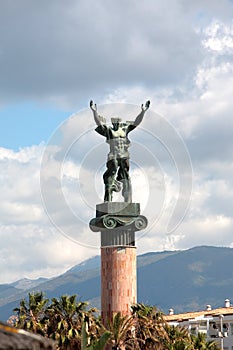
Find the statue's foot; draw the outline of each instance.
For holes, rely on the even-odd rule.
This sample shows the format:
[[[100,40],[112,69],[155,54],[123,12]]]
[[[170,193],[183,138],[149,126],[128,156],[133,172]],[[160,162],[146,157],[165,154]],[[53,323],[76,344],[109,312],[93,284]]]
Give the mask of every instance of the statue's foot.
[[[121,182],[116,180],[115,179],[111,187],[112,189],[112,191],[119,192],[121,191]]]
[[[104,200],[104,202],[111,202],[112,200],[112,194],[108,189],[105,193]]]
[[[124,196],[124,202],[128,203],[132,203],[132,198],[131,197],[127,197],[125,198]]]

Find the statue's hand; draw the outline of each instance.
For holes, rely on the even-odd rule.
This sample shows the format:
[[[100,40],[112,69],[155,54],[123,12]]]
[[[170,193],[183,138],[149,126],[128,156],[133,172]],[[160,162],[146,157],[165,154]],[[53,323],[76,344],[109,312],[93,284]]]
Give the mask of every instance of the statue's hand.
[[[148,100],[145,104],[145,108],[143,104],[141,105],[142,111],[146,111],[149,107],[150,105],[150,101]]]
[[[97,105],[93,103],[92,99],[90,102],[90,107],[93,111],[97,111]]]

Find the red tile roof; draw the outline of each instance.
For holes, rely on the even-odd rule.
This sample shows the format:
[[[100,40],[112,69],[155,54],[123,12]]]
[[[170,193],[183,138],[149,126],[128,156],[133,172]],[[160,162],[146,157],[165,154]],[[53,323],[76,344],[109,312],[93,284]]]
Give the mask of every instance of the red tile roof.
[[[201,316],[218,316],[222,314],[223,315],[233,315],[233,306],[230,307],[218,308],[217,309],[209,310],[198,311],[194,312],[190,312],[178,314],[169,315],[165,315],[164,318],[167,322],[178,321],[178,322],[196,318],[196,317]]]

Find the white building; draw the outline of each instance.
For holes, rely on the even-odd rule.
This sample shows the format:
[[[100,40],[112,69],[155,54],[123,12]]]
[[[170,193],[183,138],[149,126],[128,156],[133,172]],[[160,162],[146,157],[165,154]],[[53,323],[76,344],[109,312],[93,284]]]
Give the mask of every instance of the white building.
[[[233,306],[230,305],[229,299],[225,299],[225,306],[221,308],[212,309],[210,305],[207,305],[206,310],[194,312],[190,312],[179,314],[174,313],[173,309],[169,309],[169,315],[165,316],[166,321],[171,325],[179,326],[187,328],[191,334],[205,333],[207,337],[207,340],[215,340],[221,349],[228,350],[233,350]]]

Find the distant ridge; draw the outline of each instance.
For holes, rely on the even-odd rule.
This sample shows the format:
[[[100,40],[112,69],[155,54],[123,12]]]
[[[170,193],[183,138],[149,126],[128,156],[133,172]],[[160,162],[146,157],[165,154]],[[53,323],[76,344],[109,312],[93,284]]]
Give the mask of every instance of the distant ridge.
[[[166,313],[171,307],[177,312],[194,311],[205,309],[206,304],[210,304],[214,307],[218,307],[223,305],[226,298],[233,300],[233,248],[219,247],[202,246],[180,251],[148,252],[137,257],[138,289],[138,302],[142,302],[146,304],[155,305]],[[60,276],[50,279],[26,280],[22,280],[9,284],[0,285],[0,320],[5,321],[12,315],[12,309],[17,306],[22,298],[26,298],[29,292],[36,291],[43,291],[48,298],[58,297],[64,294],[77,294],[78,299],[84,301],[89,301],[91,305],[97,306],[100,309],[100,256],[96,256],[73,267]],[[30,287],[26,289],[27,284]]]
[[[79,272],[89,270],[93,268],[97,268],[100,267],[100,256],[95,256],[91,258],[84,261],[83,262],[76,265],[70,269],[65,273],[68,273]]]
[[[12,286],[16,288],[24,290],[29,290],[27,289],[33,288],[46,281],[47,280],[49,279],[45,278],[40,278],[32,280],[27,278],[24,278],[12,283],[9,284]]]

